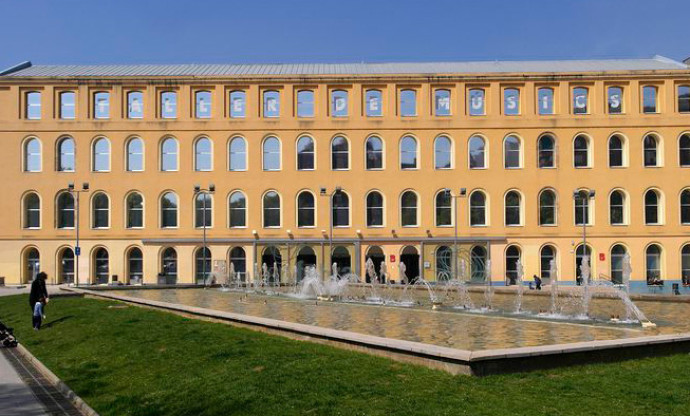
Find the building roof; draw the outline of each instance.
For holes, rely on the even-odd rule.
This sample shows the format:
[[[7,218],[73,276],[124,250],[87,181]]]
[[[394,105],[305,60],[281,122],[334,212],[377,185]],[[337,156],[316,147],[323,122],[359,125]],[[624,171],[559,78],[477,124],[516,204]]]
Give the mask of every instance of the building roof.
[[[687,64],[657,55],[651,58],[624,59],[570,60],[513,61],[437,62],[316,64],[302,63],[280,64],[197,64],[69,65],[36,65],[26,62],[0,72],[0,77],[165,77],[180,76],[184,77],[235,76],[291,76],[324,75],[430,75],[457,74],[500,73],[561,73],[678,70],[689,69]]]

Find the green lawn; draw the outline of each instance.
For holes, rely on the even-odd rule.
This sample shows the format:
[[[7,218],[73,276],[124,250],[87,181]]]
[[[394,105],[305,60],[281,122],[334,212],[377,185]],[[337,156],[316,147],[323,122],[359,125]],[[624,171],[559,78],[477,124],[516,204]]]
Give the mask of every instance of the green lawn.
[[[32,331],[27,295],[0,298],[0,320],[13,327],[19,340],[102,415],[277,415],[298,414],[349,415],[657,415],[687,415],[690,411],[690,356],[686,354],[668,357],[483,378],[459,376],[322,345],[297,341],[221,324],[185,318],[172,314],[106,301],[77,298],[54,298],[47,307],[47,326],[39,332]]]

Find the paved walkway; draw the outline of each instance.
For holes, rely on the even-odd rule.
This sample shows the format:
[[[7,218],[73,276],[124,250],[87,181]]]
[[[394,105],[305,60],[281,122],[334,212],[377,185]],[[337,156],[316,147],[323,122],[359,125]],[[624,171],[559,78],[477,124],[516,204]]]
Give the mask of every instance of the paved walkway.
[[[26,294],[30,293],[30,285],[25,285],[21,286],[0,286],[0,296],[7,296],[21,294]],[[62,285],[47,285],[47,289],[50,296],[51,295],[60,292]]]

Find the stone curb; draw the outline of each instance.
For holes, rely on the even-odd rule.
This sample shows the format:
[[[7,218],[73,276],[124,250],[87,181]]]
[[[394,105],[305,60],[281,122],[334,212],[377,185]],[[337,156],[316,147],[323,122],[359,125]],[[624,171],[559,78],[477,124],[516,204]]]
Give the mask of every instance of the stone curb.
[[[33,364],[40,373],[62,394],[85,416],[98,416],[100,415],[82,399],[65,383],[59,378],[39,360],[25,347],[21,343],[16,347],[16,351],[25,359]]]

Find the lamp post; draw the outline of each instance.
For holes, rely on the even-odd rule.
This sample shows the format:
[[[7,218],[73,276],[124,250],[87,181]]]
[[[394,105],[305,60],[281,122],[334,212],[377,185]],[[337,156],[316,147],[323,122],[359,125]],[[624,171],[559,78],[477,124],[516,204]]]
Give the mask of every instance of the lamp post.
[[[75,219],[74,223],[75,229],[75,246],[74,253],[75,257],[74,274],[74,285],[78,287],[79,281],[79,258],[81,253],[81,249],[79,245],[79,229],[80,225],[79,218],[80,194],[85,192],[89,192],[89,182],[83,182],[81,190],[75,188],[75,186],[73,182],[68,183],[67,191],[72,195],[76,194],[76,198],[73,197],[75,205],[75,212],[74,210]]]
[[[594,190],[585,191],[581,190],[575,190],[573,193],[573,197],[576,204],[580,196],[580,192],[585,193],[582,199],[582,237],[583,257],[581,261],[583,261],[585,256],[587,256],[586,234],[586,230],[588,219],[587,211],[589,208],[589,203],[592,198],[593,200],[596,194]],[[589,284],[591,280],[591,273],[586,283]]]
[[[457,279],[458,267],[458,249],[457,245],[458,241],[458,220],[457,216],[458,210],[458,198],[466,196],[466,188],[460,188],[458,195],[453,195],[451,189],[445,188],[444,192],[451,198],[453,198],[453,205],[454,213],[453,211],[454,234],[454,242],[453,257],[454,255],[453,265],[454,273]]]
[[[202,267],[203,285],[206,286],[207,269],[206,265],[207,261],[206,257],[207,247],[206,237],[207,219],[206,215],[207,207],[206,205],[207,195],[211,194],[215,192],[215,185],[210,183],[207,189],[202,188],[197,184],[194,185],[195,205],[196,203],[196,199],[198,196],[203,194],[202,209],[202,223],[203,235],[202,239],[203,243],[202,260]]]
[[[327,190],[324,186],[320,188],[320,196],[329,196],[329,262],[332,258],[333,250],[333,229],[334,225],[333,206],[333,196],[343,190],[341,186],[336,186],[333,191],[328,195]],[[323,272],[325,273],[325,269]]]

